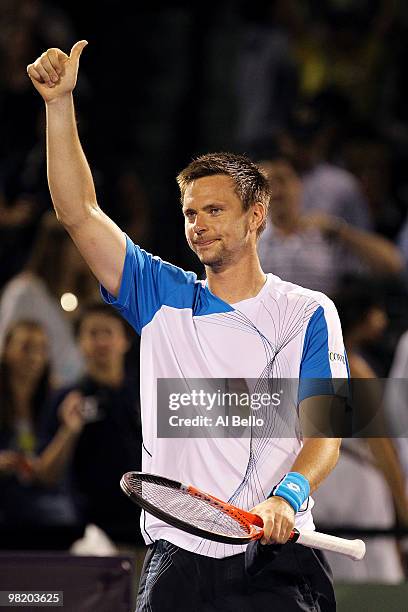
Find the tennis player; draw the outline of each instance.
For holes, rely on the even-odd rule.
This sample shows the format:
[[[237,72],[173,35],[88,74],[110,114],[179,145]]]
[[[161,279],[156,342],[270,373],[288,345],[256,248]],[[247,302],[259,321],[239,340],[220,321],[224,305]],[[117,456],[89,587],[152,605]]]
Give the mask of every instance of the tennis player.
[[[313,528],[311,494],[337,463],[340,439],[263,436],[233,438],[199,437],[167,438],[157,437],[157,379],[223,378],[265,380],[297,378],[301,381],[347,377],[347,366],[339,320],[333,303],[324,295],[286,282],[271,274],[264,275],[257,256],[257,239],[264,227],[270,195],[267,181],[255,164],[245,157],[226,153],[204,155],[192,163],[178,175],[187,242],[205,267],[206,281],[198,281],[196,275],[165,262],[136,246],[98,206],[90,170],[78,138],[72,93],[76,83],[80,55],[88,42],[80,41],[74,45],[69,56],[58,49],[48,49],[26,71],[46,103],[49,186],[56,213],[101,284],[103,298],[118,309],[142,337],[141,359],[143,442],[143,470],[193,484],[219,498],[260,514],[265,524],[263,544],[286,543],[293,527]],[[276,555],[274,546],[261,546],[264,561],[255,572],[246,572],[244,547],[210,542],[180,531],[147,514],[140,523],[148,548],[137,604],[137,611],[223,610],[329,611],[336,609],[329,569],[318,552],[288,543]],[[298,408],[301,414],[320,400],[310,384],[300,385]],[[274,411],[266,413],[268,431],[274,431]]]

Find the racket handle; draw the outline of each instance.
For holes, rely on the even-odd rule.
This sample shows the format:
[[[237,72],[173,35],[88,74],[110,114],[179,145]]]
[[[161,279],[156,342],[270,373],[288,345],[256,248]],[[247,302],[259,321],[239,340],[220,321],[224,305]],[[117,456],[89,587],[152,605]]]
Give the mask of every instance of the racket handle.
[[[354,560],[361,560],[365,555],[366,550],[365,543],[360,539],[350,540],[314,531],[303,531],[299,532],[297,529],[293,529],[289,542],[296,542],[305,546],[323,550],[330,551],[345,555]]]

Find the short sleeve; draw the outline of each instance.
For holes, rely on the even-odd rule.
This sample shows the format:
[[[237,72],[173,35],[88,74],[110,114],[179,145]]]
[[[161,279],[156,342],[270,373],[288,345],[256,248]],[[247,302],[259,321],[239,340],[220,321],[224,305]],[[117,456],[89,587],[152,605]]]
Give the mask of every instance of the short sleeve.
[[[191,308],[194,298],[194,289],[197,278],[194,273],[185,271],[158,258],[145,251],[135,244],[126,235],[126,254],[119,293],[117,298],[111,295],[105,288],[101,286],[101,293],[104,301],[118,309],[124,317],[136,330],[140,334],[144,326],[150,322],[158,310],[164,305],[173,306],[179,308]]]
[[[299,376],[299,401],[315,395],[332,395],[336,393],[333,379],[349,379],[349,374],[347,357],[344,345],[340,321],[334,304],[329,299],[323,308],[320,304],[313,314],[308,323],[304,338],[302,355]]]

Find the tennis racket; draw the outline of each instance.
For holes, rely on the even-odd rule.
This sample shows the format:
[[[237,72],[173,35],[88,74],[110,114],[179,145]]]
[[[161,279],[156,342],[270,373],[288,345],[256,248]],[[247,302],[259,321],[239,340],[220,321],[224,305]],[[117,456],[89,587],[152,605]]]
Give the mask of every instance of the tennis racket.
[[[229,504],[190,485],[156,475],[140,472],[128,472],[123,475],[120,484],[123,491],[134,502],[155,517],[181,530],[212,541],[231,544],[247,544],[251,541],[260,539],[263,535],[263,521],[259,516]],[[361,560],[365,554],[365,543],[361,540],[349,540],[313,531],[300,531],[294,528],[288,541],[298,543],[308,547],[336,552],[347,556],[354,560]]]

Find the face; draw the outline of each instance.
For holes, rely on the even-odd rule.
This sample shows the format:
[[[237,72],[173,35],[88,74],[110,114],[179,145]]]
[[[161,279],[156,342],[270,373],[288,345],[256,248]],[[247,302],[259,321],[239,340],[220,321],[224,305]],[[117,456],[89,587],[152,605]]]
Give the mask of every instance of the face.
[[[45,332],[41,329],[27,326],[22,326],[16,328],[6,346],[4,352],[4,358],[5,362],[13,373],[22,376],[26,379],[37,380],[41,377],[48,363],[49,357],[49,350],[48,341]]]
[[[183,212],[185,219],[185,232],[188,244],[205,266],[221,269],[237,261],[256,244],[256,230],[263,220],[264,208],[261,204],[255,204],[246,212],[242,203],[235,191],[233,180],[225,175],[216,175],[197,179],[187,186],[183,201]]]
[[[386,313],[384,309],[378,306],[373,306],[369,311],[366,316],[365,327],[365,336],[367,341],[374,341],[380,338],[384,332],[388,324],[388,318]]]
[[[270,211],[271,218],[274,224],[278,226],[287,220],[300,215],[301,195],[302,189],[301,180],[294,169],[286,160],[264,161],[262,166],[267,175],[271,190]]]
[[[123,324],[118,319],[102,313],[93,313],[86,316],[82,322],[80,327],[79,340],[80,347],[87,363],[97,366],[104,367],[118,363],[122,364],[125,354],[129,348],[129,344]]]

